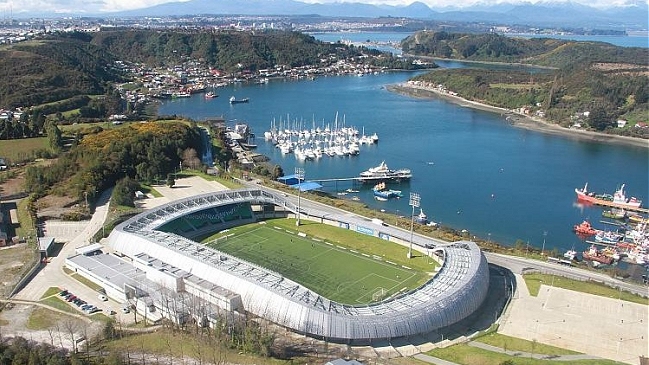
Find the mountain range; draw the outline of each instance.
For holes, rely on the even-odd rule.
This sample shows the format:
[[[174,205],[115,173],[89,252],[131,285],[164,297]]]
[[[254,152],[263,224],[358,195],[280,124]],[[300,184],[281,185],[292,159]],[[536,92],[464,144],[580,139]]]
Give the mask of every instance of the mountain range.
[[[400,17],[444,21],[471,22],[486,22],[496,24],[523,25],[545,27],[564,27],[573,28],[582,27],[594,29],[624,29],[647,30],[647,16],[649,9],[646,2],[637,2],[627,5],[602,9],[571,2],[503,3],[479,5],[465,8],[444,8],[434,9],[421,2],[414,2],[406,6],[375,5],[357,2],[307,3],[294,0],[240,0],[224,1],[202,0],[172,2],[141,9],[121,12],[115,15],[126,16],[162,16],[207,14],[230,15],[317,15],[325,17],[365,17],[369,18],[388,17]]]

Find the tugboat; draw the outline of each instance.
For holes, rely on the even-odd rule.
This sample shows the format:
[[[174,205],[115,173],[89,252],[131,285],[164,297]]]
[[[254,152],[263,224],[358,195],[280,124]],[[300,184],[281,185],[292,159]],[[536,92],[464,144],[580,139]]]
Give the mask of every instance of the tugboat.
[[[588,221],[584,220],[581,224],[573,226],[573,230],[576,234],[584,236],[589,236],[596,235],[598,231],[592,227],[590,223]]]

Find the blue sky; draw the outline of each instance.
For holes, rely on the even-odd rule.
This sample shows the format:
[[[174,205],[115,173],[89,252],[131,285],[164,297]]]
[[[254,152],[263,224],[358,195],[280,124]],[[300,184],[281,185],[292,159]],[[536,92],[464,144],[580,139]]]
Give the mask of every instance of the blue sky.
[[[0,0],[0,17],[5,18],[11,15],[17,16],[21,13],[30,12],[72,13],[79,14],[87,13],[108,12],[143,8],[167,2],[171,0]],[[456,7],[469,7],[475,4],[487,4],[503,2],[521,2],[525,0],[419,0],[433,8],[441,8],[449,6]],[[616,5],[620,5],[633,0],[572,0],[578,3],[599,7],[606,7]],[[408,5],[415,0],[349,0],[349,2],[395,5]],[[340,0],[301,0],[312,3],[323,3],[340,2]],[[530,2],[547,1],[549,0],[526,0]],[[216,1],[232,1],[230,0],[213,0]],[[569,1],[567,0],[553,0],[557,1]]]

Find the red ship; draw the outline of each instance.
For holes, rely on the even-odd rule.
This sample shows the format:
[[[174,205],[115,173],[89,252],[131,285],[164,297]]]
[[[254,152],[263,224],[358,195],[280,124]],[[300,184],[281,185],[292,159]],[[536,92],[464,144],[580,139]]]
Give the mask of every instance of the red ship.
[[[592,227],[590,223],[587,221],[583,221],[581,224],[573,226],[573,230],[579,235],[586,236],[591,236],[597,234],[598,231]]]
[[[586,183],[583,189],[575,188],[575,192],[577,196],[578,201],[599,205],[630,209],[640,209],[642,201],[634,197],[627,199],[624,190],[625,184],[622,184],[620,188],[612,195],[608,194],[597,194],[587,191],[588,183]]]

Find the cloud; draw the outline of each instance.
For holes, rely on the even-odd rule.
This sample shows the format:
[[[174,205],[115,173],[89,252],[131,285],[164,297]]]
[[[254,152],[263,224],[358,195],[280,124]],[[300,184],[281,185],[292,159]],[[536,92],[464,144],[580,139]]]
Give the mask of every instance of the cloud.
[[[65,13],[84,14],[90,14],[104,12],[111,12],[144,8],[175,1],[190,1],[188,0],[0,0],[0,15],[7,17],[11,12],[14,16],[23,13],[49,13],[53,15]],[[309,3],[357,2],[378,5],[408,5],[415,1],[419,1],[426,4],[432,8],[441,8],[445,7],[462,8],[478,4],[483,5],[507,2],[512,3],[529,2],[533,3],[544,2],[566,2],[570,0],[300,0]],[[572,0],[577,3],[602,8],[625,5],[634,2],[649,2],[649,0]],[[217,1],[232,1],[230,0],[213,0]]]
[[[144,8],[160,4],[178,0],[96,0],[94,1],[82,0],[0,0],[0,12],[17,14],[30,12],[35,12],[40,14],[47,13],[57,14],[64,13],[70,13],[81,14],[88,13],[109,12]]]

